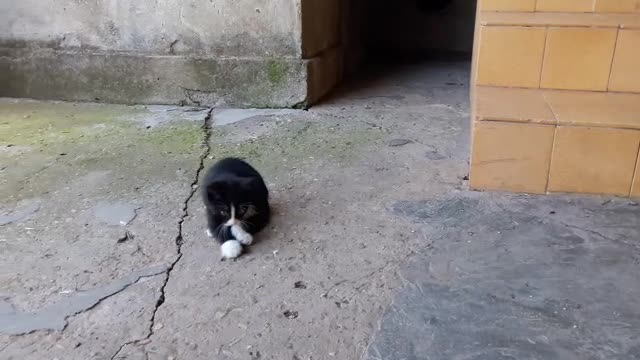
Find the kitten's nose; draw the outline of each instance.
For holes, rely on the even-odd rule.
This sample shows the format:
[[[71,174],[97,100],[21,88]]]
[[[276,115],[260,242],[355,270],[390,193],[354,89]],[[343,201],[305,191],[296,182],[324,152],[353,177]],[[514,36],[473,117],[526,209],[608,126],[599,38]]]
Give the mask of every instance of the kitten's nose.
[[[231,218],[233,219],[229,219],[225,224],[227,226],[232,226],[240,224],[238,220]]]

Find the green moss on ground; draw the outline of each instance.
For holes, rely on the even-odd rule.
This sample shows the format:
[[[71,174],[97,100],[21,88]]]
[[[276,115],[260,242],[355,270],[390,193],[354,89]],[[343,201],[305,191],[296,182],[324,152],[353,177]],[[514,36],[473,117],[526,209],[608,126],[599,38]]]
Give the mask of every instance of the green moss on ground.
[[[70,178],[94,171],[112,170],[119,177],[133,184],[154,176],[175,177],[175,169],[181,167],[186,170],[196,165],[202,150],[204,135],[202,129],[203,121],[181,119],[179,114],[172,120],[154,127],[148,127],[139,119],[158,115],[141,106],[130,106],[53,102],[3,100],[0,105],[0,162],[4,168],[0,176],[0,180],[4,185],[0,191],[0,197],[19,199],[39,196],[69,182]]]
[[[237,144],[223,142],[227,129],[213,129],[211,155],[216,159],[231,156],[241,157],[249,160],[261,169],[268,175],[276,175],[283,167],[303,163],[307,161],[321,161],[325,160],[345,164],[358,160],[359,154],[363,147],[381,139],[384,135],[380,130],[368,127],[347,126],[333,127],[321,122],[294,121],[278,126],[273,134]]]

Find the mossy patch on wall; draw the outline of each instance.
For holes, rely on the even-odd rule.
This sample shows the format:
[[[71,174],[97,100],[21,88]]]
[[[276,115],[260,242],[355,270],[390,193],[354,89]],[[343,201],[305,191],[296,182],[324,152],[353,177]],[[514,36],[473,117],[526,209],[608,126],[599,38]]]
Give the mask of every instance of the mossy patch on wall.
[[[268,78],[271,84],[275,85],[279,85],[283,83],[287,76],[289,68],[287,63],[275,59],[271,59],[267,61],[267,72]]]
[[[307,70],[302,60],[293,58],[205,58],[185,56],[155,56],[108,53],[67,53],[53,50],[37,51],[27,50],[8,50],[8,55],[0,59],[0,67],[10,68],[11,72],[0,72],[0,97],[13,97],[135,104],[196,104],[206,106],[255,107],[284,108],[291,107],[305,100],[307,95]]]

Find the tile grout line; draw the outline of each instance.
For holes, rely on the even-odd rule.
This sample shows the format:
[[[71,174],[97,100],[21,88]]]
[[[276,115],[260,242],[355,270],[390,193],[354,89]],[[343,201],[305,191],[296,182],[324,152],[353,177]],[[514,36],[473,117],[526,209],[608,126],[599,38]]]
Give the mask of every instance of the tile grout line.
[[[543,47],[542,60],[541,58],[540,72],[538,82],[538,89],[542,89],[542,80],[545,67],[545,59],[547,55],[548,38],[549,38],[550,27],[545,25],[544,29],[545,39]]]
[[[609,25],[597,24],[590,24],[592,25],[584,24],[573,24],[569,23],[565,24],[561,24],[541,23],[505,23],[491,23],[486,21],[480,24],[483,26],[492,27],[548,27],[563,28],[596,29],[617,29],[621,28],[625,29],[636,30],[639,28],[635,27],[623,27],[628,24]],[[584,14],[592,14],[590,13],[581,13]]]
[[[549,195],[549,188],[551,176],[552,163],[554,156],[556,141],[559,124],[558,118],[553,108],[548,100],[544,91],[542,91],[542,96],[545,103],[548,107],[553,115],[556,122],[554,126],[554,130],[553,135],[551,147],[548,159],[549,159],[548,171],[545,186],[545,193]]]
[[[553,117],[555,127],[556,125],[557,127],[560,123],[559,117],[547,97],[546,90],[544,89],[540,89],[541,95],[544,102],[546,106],[551,113]]]
[[[614,45],[613,56],[612,54],[611,62],[609,68],[609,75],[607,81],[607,88],[606,86],[607,92],[608,92],[611,85],[611,81],[613,70],[614,63],[616,54],[618,50],[618,43],[622,29],[618,28],[616,32],[616,37]]]
[[[631,197],[636,181],[640,181],[638,178],[637,174],[640,167],[639,168],[640,158],[640,140],[638,143],[638,153],[636,157],[636,162],[633,171],[631,184],[629,190],[628,196]]]
[[[555,126],[560,126],[570,128],[583,128],[604,129],[636,132],[640,132],[640,128],[625,127],[617,126],[602,126],[595,124],[589,124],[567,123],[559,124],[561,123],[553,123],[538,121],[520,121],[505,119],[478,119],[477,122],[497,122],[501,123],[524,124],[538,125]]]
[[[586,90],[564,89],[550,89],[552,88],[546,89],[540,88],[539,90],[550,91],[555,92],[577,92],[581,93],[585,92],[614,94],[631,95],[636,95],[640,96],[640,92],[628,91],[618,91]],[[511,86],[489,85],[476,85],[477,87],[490,88],[514,89],[535,90],[539,89],[534,88],[518,86]]]

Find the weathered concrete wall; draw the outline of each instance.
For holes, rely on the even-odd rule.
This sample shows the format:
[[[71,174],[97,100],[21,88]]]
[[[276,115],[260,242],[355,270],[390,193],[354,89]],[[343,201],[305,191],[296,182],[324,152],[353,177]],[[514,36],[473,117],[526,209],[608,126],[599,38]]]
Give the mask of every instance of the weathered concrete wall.
[[[306,101],[306,64],[301,57],[302,48],[300,0],[26,0],[20,1],[0,0],[0,84],[0,96],[12,96],[77,100],[102,100],[115,102],[162,103],[192,102],[206,104],[230,104],[248,106],[291,106]]]
[[[231,56],[296,56],[300,53],[299,20],[296,0],[167,0],[161,1],[139,0],[2,0],[0,35],[4,42],[26,41],[64,49],[87,48],[97,50],[129,51],[138,53]]]

